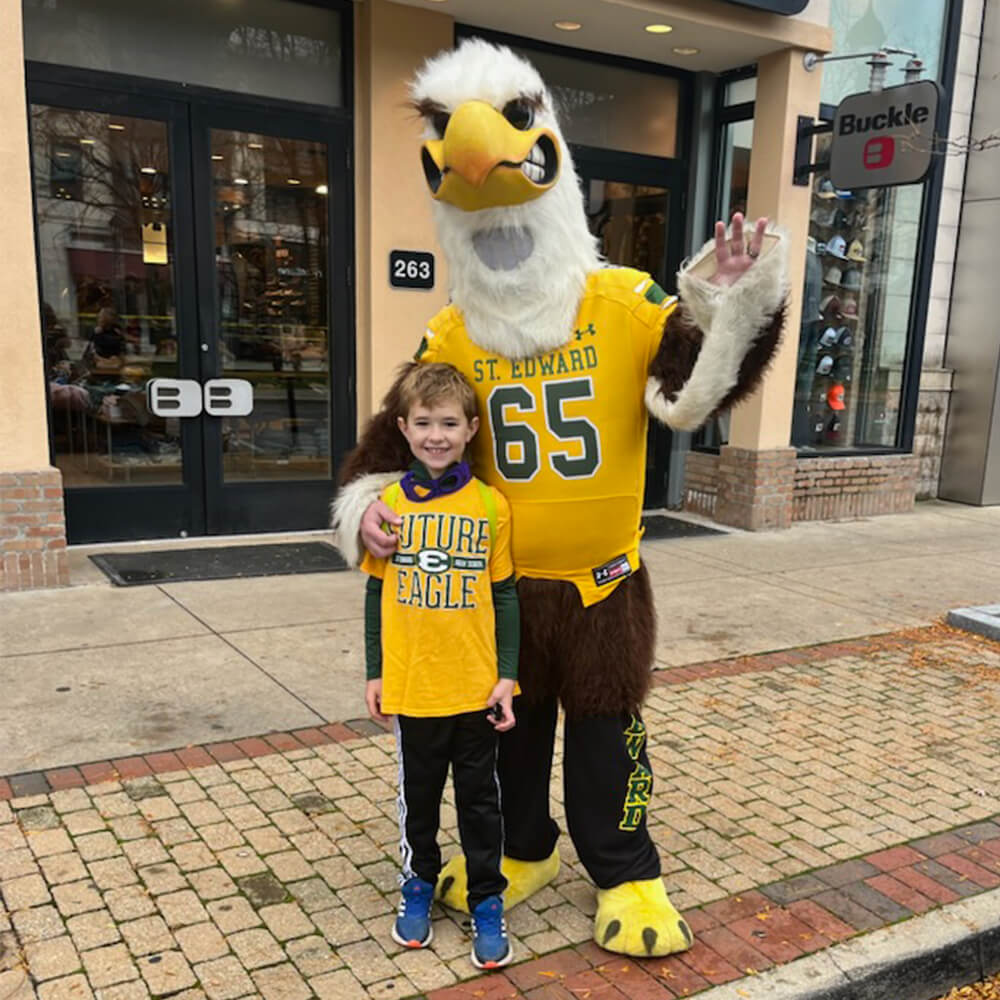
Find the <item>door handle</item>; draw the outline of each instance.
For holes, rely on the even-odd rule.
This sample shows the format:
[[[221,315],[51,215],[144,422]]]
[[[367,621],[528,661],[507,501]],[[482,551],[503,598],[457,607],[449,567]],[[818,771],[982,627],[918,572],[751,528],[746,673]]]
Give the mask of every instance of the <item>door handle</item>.
[[[231,378],[206,380],[203,387],[204,394],[203,399],[204,410],[207,414],[220,417],[249,415],[253,409],[253,385],[247,380]]]
[[[188,379],[154,378],[146,383],[147,407],[155,415],[165,417],[194,417],[199,415],[203,408],[203,398],[202,387],[196,380]]]

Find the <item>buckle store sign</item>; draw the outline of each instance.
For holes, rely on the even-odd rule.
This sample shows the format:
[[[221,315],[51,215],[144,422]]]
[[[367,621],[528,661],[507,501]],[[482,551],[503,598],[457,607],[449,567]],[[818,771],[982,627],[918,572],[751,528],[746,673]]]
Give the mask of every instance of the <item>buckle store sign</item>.
[[[925,80],[885,89],[876,93],[866,92],[846,97],[838,107],[834,119],[830,158],[830,177],[834,186],[840,189],[894,186],[920,182],[926,177],[932,162],[940,89],[934,81]]]

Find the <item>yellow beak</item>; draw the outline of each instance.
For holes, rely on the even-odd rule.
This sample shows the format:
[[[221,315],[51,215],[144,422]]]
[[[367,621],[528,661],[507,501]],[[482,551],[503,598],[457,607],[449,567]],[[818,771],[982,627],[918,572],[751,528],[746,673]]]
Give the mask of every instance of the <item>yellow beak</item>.
[[[465,211],[520,204],[539,197],[556,183],[561,165],[558,142],[553,132],[545,128],[517,130],[490,104],[476,100],[466,102],[459,106],[449,120],[443,139],[425,142],[422,148],[422,160],[428,185],[435,200],[448,202]]]

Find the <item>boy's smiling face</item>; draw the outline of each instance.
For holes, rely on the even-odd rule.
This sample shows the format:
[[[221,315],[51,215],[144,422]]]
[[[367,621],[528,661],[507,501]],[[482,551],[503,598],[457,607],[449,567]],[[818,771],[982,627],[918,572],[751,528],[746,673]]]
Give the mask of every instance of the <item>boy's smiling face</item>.
[[[457,401],[444,400],[430,407],[418,403],[414,404],[406,418],[398,417],[399,429],[407,439],[413,456],[423,463],[430,475],[435,479],[440,477],[448,467],[462,459],[466,447],[478,429],[478,417],[468,419]]]

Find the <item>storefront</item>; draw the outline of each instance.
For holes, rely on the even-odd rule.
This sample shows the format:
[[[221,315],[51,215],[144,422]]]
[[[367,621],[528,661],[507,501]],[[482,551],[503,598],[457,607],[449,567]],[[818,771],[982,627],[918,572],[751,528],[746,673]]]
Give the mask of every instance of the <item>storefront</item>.
[[[738,209],[779,218],[792,233],[792,314],[799,337],[789,336],[766,388],[751,403],[694,436],[651,430],[646,505],[687,507],[747,528],[777,525],[807,514],[797,495],[809,455],[884,455],[907,494],[922,332],[920,281],[936,211],[934,180],[922,190],[830,195],[819,174],[811,191],[791,184],[795,123],[865,84],[854,77],[805,71],[803,52],[879,43],[874,25],[888,0],[871,0],[865,37],[842,39],[842,24],[858,25],[854,2],[672,4],[670,15],[582,0],[570,23],[550,4],[485,6],[468,0],[364,0],[255,0],[251,5],[183,0],[166,8],[108,0],[23,0],[23,49],[4,53],[4,80],[26,79],[27,104],[8,106],[2,126],[24,136],[5,153],[5,245],[25,247],[4,277],[17,318],[0,337],[28,377],[0,406],[0,429],[18,428],[0,444],[0,487],[19,520],[4,536],[4,588],[64,582],[64,543],[322,528],[338,464],[431,314],[447,300],[447,278],[415,159],[419,126],[405,112],[406,82],[425,57],[473,33],[514,46],[537,65],[559,103],[591,222],[609,260],[646,269],[669,289],[680,261],[706,237],[712,218]],[[889,39],[923,54],[930,74],[948,82],[949,24],[946,0],[923,0],[922,37]],[[152,412],[145,387],[151,379],[185,379],[206,395],[199,415],[178,418]],[[438,278],[429,291],[389,288],[388,257],[400,248],[435,253]],[[231,417],[212,405],[207,381],[237,379],[253,388],[252,412]]]

